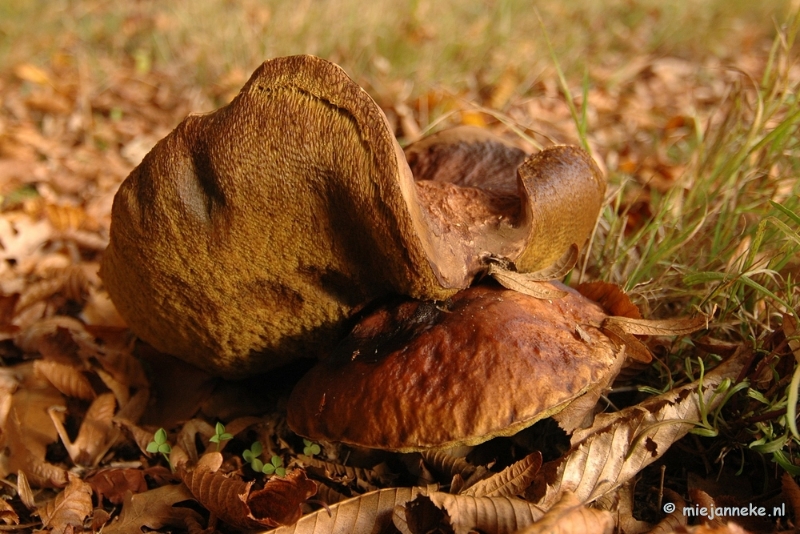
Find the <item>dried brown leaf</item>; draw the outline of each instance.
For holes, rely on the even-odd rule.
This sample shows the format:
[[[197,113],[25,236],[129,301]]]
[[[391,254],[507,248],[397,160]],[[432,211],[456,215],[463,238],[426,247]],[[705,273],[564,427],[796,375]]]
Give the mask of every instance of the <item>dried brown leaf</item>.
[[[92,487],[94,493],[97,497],[98,503],[102,504],[103,498],[114,504],[122,504],[128,491],[133,494],[143,493],[148,489],[143,470],[130,468],[107,468],[99,471],[86,478],[86,482]]]
[[[589,534],[611,534],[614,530],[615,525],[613,515],[609,511],[586,508],[572,493],[566,492],[551,509],[532,525],[520,530],[515,534],[570,534],[574,533]]]
[[[14,509],[9,502],[4,499],[0,498],[0,521],[6,525],[18,525],[20,520],[18,515]]]
[[[199,455],[197,448],[197,437],[203,443],[209,443],[209,438],[215,434],[215,429],[203,419],[191,419],[182,426],[175,439],[175,443],[182,448],[187,453],[188,457],[191,462],[197,462]]]
[[[405,503],[426,491],[422,488],[390,488],[375,491],[349,499],[334,505],[306,515],[298,520],[295,524],[278,528],[270,532],[270,534],[327,534],[331,532],[376,533],[384,532],[392,523],[392,515],[395,507]]]
[[[600,304],[609,315],[637,319],[641,319],[641,315],[639,309],[630,299],[620,286],[611,283],[599,281],[585,283],[579,284],[575,289],[584,296]]]
[[[34,363],[34,369],[36,373],[45,378],[59,391],[66,396],[87,400],[95,398],[95,393],[87,377],[78,369],[71,365],[51,360],[36,360]]]
[[[32,419],[25,418],[27,424],[23,427],[20,421],[20,411],[15,405],[10,412],[7,422],[3,429],[3,435],[6,440],[5,449],[0,455],[0,474],[5,475],[22,470],[35,487],[64,487],[67,483],[67,472],[63,469],[45,461],[46,446],[54,440],[50,435],[38,432],[30,423],[34,419],[30,409],[21,411]],[[48,423],[48,430],[52,430],[52,425]]]
[[[148,454],[146,450],[149,443],[152,439],[154,434],[153,431],[143,429],[131,421],[123,417],[118,416],[113,419],[114,423],[124,429],[132,438],[143,454]]]
[[[648,364],[652,362],[653,355],[648,348],[634,336],[626,332],[620,325],[613,323],[604,323],[601,330],[619,346],[624,346],[626,350],[626,355],[633,361],[644,364]]]
[[[391,476],[383,470],[361,468],[357,467],[342,465],[341,463],[331,462],[308,456],[302,455],[298,455],[299,463],[307,467],[309,472],[318,473],[322,477],[330,479],[343,484],[349,484],[353,481],[359,480],[367,482],[374,485],[388,485],[392,483],[396,477]]]
[[[177,527],[183,527],[191,521],[198,522],[203,519],[198,513],[190,508],[176,507],[179,502],[194,500],[191,492],[182,484],[176,485],[167,485],[135,495],[127,493],[124,499],[121,513],[117,519],[103,529],[103,534],[126,534],[142,532],[142,527],[155,530],[170,526]]]
[[[24,472],[20,470],[17,473],[17,493],[22,503],[30,510],[32,510],[36,507],[35,502],[35,498],[26,476]]]
[[[650,534],[667,534],[679,530],[687,525],[687,517],[683,511],[686,505],[684,499],[677,493],[668,488],[664,488],[665,501],[675,505],[674,511],[670,513],[651,530]]]
[[[607,328],[613,326],[621,328],[625,332],[629,334],[650,336],[659,335],[685,335],[701,329],[707,327],[707,318],[701,314],[692,318],[682,318],[658,320],[635,319],[624,317],[609,317],[604,321],[602,327]]]
[[[800,338],[798,338],[798,331],[797,322],[793,316],[789,314],[783,314],[782,328],[790,348],[795,356],[797,362],[800,363]]]
[[[274,477],[270,478],[263,489],[251,493],[246,498],[242,498],[246,503],[250,511],[249,518],[255,520],[260,526],[273,527],[295,523],[302,515],[301,505],[317,492],[317,484],[307,478],[305,471],[297,469],[289,472],[283,477]]]
[[[663,455],[672,444],[691,430],[700,419],[698,396],[702,395],[707,410],[714,410],[724,397],[715,393],[722,380],[736,378],[745,363],[746,352],[742,351],[734,357],[722,363],[704,377],[702,384],[697,381],[618,412],[598,415],[592,427],[576,431],[572,438],[572,449],[558,460],[545,464],[526,496],[547,510],[563,491],[572,491],[584,503],[591,502],[629,480],[645,467]]]
[[[531,525],[544,515],[543,511],[535,505],[521,499],[505,497],[475,497],[467,495],[454,495],[438,492],[434,492],[427,495],[420,496],[404,505],[395,514],[395,526],[404,533],[421,534],[441,526],[448,527],[457,534],[467,534],[474,531],[491,532],[495,534],[511,533]],[[406,512],[402,518],[402,510]]]
[[[477,483],[461,492],[461,494],[477,497],[510,497],[522,494],[534,479],[542,464],[542,454],[537,451],[516,462],[502,471],[488,478]]]
[[[784,497],[788,499],[793,512],[793,516],[796,518],[800,518],[800,488],[792,476],[786,471],[781,478],[781,486]]]
[[[474,473],[478,467],[468,462],[462,457],[449,454],[447,451],[439,449],[431,449],[433,450],[421,451],[420,453],[425,463],[432,469],[437,472],[441,473],[447,477],[451,477],[458,475],[465,479],[470,477]]]
[[[491,276],[501,285],[505,288],[537,298],[542,299],[548,299],[563,298],[567,293],[557,289],[550,284],[542,280],[537,276],[532,276],[528,273],[520,273],[496,263],[490,264],[487,272]]]
[[[60,534],[66,532],[71,528],[81,528],[85,519],[92,512],[92,491],[90,486],[74,475],[69,474],[69,484],[53,500],[38,508],[35,513],[42,519],[43,527],[51,529],[52,533]]]
[[[116,404],[113,393],[104,393],[96,398],[89,407],[80,428],[77,438],[72,443],[61,420],[56,415],[56,410],[50,410],[53,423],[58,431],[60,437],[72,460],[78,465],[93,466],[97,465],[102,458],[119,436],[119,429],[113,425],[113,420]]]

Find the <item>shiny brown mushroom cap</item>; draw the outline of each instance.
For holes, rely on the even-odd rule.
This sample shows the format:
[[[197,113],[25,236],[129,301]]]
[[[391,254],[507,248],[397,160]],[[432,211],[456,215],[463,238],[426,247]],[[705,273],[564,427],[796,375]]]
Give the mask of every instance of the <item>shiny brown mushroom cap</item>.
[[[379,308],[359,322],[332,354],[314,367],[294,388],[288,404],[288,423],[295,432],[310,439],[335,441],[364,447],[403,451],[476,444],[498,436],[507,436],[557,412],[595,383],[606,379],[619,351],[597,327],[607,315],[598,305],[558,283],[569,295],[549,302],[492,285],[478,285],[460,292],[441,304],[409,300]]]

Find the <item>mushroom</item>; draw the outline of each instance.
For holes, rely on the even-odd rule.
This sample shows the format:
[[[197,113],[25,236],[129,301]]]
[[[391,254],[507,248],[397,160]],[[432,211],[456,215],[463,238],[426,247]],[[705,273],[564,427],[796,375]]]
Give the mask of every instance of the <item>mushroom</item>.
[[[333,441],[364,447],[405,452],[477,444],[498,436],[510,436],[544,418],[553,415],[598,384],[601,391],[616,375],[623,353],[599,328],[608,316],[600,305],[557,283],[567,294],[563,299],[543,300],[493,285],[474,285],[439,304],[409,299],[381,306],[363,318],[343,341],[296,384],[288,403],[288,424],[296,434],[315,440]]]
[[[569,146],[551,147],[531,156],[483,131],[462,129],[432,137],[408,149],[408,161],[377,104],[336,65],[309,55],[269,60],[259,67],[231,104],[209,114],[190,116],[156,145],[120,187],[113,204],[110,241],[100,271],[111,298],[133,332],[155,347],[225,377],[239,377],[277,367],[297,357],[316,355],[343,334],[343,321],[366,303],[390,293],[425,300],[445,300],[486,272],[491,259],[501,258],[521,272],[537,271],[558,259],[568,248],[585,243],[601,207],[606,185],[595,163],[582,149]]]

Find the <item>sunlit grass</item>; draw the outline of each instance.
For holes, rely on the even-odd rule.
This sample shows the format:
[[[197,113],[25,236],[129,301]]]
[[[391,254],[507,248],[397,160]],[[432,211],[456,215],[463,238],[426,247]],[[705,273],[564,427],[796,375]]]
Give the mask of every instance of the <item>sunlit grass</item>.
[[[579,80],[588,64],[608,63],[622,65],[630,55],[672,55],[699,58],[708,55],[735,58],[739,51],[773,31],[773,20],[784,18],[788,1],[709,0],[704,2],[621,1],[531,2],[520,0],[490,0],[466,2],[455,0],[409,0],[405,2],[345,0],[321,2],[189,0],[118,3],[106,0],[82,1],[8,0],[0,4],[0,72],[19,62],[47,63],[55,51],[85,55],[100,70],[103,58],[113,61],[149,61],[155,68],[177,68],[199,85],[219,84],[229,73],[250,73],[264,58],[303,53],[318,55],[339,63],[362,84],[384,90],[385,85],[409,83],[411,92],[423,92],[438,84],[460,91],[474,86],[477,77],[490,83],[509,68],[517,71],[522,90],[544,72],[552,73],[548,49],[536,12],[540,14],[559,61],[570,80]]]

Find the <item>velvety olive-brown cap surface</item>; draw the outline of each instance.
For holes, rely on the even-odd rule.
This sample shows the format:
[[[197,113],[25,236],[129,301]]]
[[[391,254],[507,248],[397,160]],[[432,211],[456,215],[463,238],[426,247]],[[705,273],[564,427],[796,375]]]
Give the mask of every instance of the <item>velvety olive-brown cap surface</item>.
[[[486,257],[509,258],[521,270],[534,271],[557,259],[572,245],[585,243],[601,206],[606,183],[591,158],[578,148],[554,147],[522,161],[524,154],[486,132],[462,129],[421,144],[415,153],[415,167],[432,179],[417,182],[378,104],[336,65],[312,56],[296,56],[265,61],[230,104],[210,114],[190,116],[154,147],[121,186],[114,200],[109,245],[102,260],[101,275],[115,306],[134,332],[151,345],[222,376],[241,377],[280,366],[295,358],[316,356],[344,334],[343,325],[353,310],[389,293],[439,301],[466,287],[486,269]]]
[[[365,447],[404,451],[479,443],[495,437],[510,435],[558,411],[608,374],[618,350],[597,327],[606,316],[598,305],[559,284],[569,294],[560,300],[542,300],[492,285],[481,285],[462,291],[441,304],[408,300],[383,306],[362,319],[332,354],[311,370],[295,387],[288,404],[288,423],[295,432],[310,439],[336,441]]]

